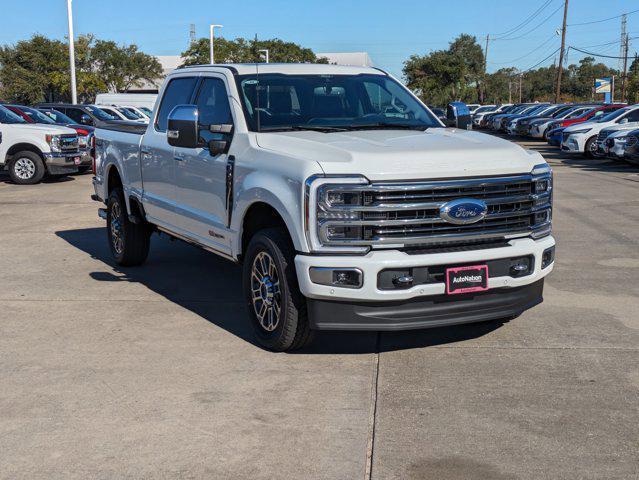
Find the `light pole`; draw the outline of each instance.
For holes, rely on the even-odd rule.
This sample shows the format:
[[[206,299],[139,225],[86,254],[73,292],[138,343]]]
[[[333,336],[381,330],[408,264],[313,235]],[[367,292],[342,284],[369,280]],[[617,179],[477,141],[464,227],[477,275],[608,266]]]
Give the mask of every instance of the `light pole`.
[[[67,0],[68,21],[69,51],[70,70],[71,84],[71,89],[72,103],[77,105],[77,94],[76,79],[75,64],[74,41],[73,23],[72,6],[72,0]]]
[[[261,49],[257,51],[261,52],[259,53],[264,53],[265,61],[265,63],[269,63],[269,50],[267,49]]]
[[[211,24],[210,27],[210,64],[214,64],[214,29],[217,28],[223,28],[223,25],[215,24]]]

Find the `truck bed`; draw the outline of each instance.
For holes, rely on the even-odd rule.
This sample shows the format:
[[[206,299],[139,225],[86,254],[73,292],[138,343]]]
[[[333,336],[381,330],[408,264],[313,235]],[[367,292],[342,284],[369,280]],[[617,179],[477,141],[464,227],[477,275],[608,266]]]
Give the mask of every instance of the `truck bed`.
[[[100,129],[133,134],[142,135],[146,132],[148,125],[140,122],[120,120],[116,120],[103,125],[98,126]]]

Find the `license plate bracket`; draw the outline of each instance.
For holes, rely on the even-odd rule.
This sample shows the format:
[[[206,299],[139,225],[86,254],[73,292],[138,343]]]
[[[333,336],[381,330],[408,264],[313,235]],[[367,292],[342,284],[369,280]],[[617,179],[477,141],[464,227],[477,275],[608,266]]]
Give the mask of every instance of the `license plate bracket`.
[[[488,265],[474,265],[472,266],[456,267],[446,269],[446,294],[451,295],[485,291],[489,289],[488,284]]]

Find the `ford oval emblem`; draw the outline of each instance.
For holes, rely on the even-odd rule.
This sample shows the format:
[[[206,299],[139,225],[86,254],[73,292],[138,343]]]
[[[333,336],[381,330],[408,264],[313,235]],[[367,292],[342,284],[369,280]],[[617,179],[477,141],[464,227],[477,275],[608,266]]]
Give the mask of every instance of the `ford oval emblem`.
[[[448,202],[440,207],[440,217],[445,221],[449,223],[461,225],[474,223],[484,219],[488,211],[488,208],[485,202],[480,200],[474,199],[463,198]]]

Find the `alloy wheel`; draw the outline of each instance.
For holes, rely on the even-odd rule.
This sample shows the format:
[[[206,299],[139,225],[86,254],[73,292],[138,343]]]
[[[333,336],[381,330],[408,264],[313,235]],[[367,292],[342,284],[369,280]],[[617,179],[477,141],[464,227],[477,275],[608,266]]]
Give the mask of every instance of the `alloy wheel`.
[[[119,202],[113,202],[111,206],[111,211],[110,228],[112,244],[114,249],[117,254],[121,254],[123,251],[123,242],[122,214],[122,210]]]
[[[271,332],[276,329],[279,323],[281,311],[281,294],[279,277],[275,263],[272,257],[266,252],[262,251],[255,257],[252,265],[251,278],[252,304],[257,318],[262,328],[268,332]]]
[[[36,166],[34,162],[30,158],[24,157],[15,161],[13,168],[16,176],[22,180],[29,180],[35,175],[36,171]]]

